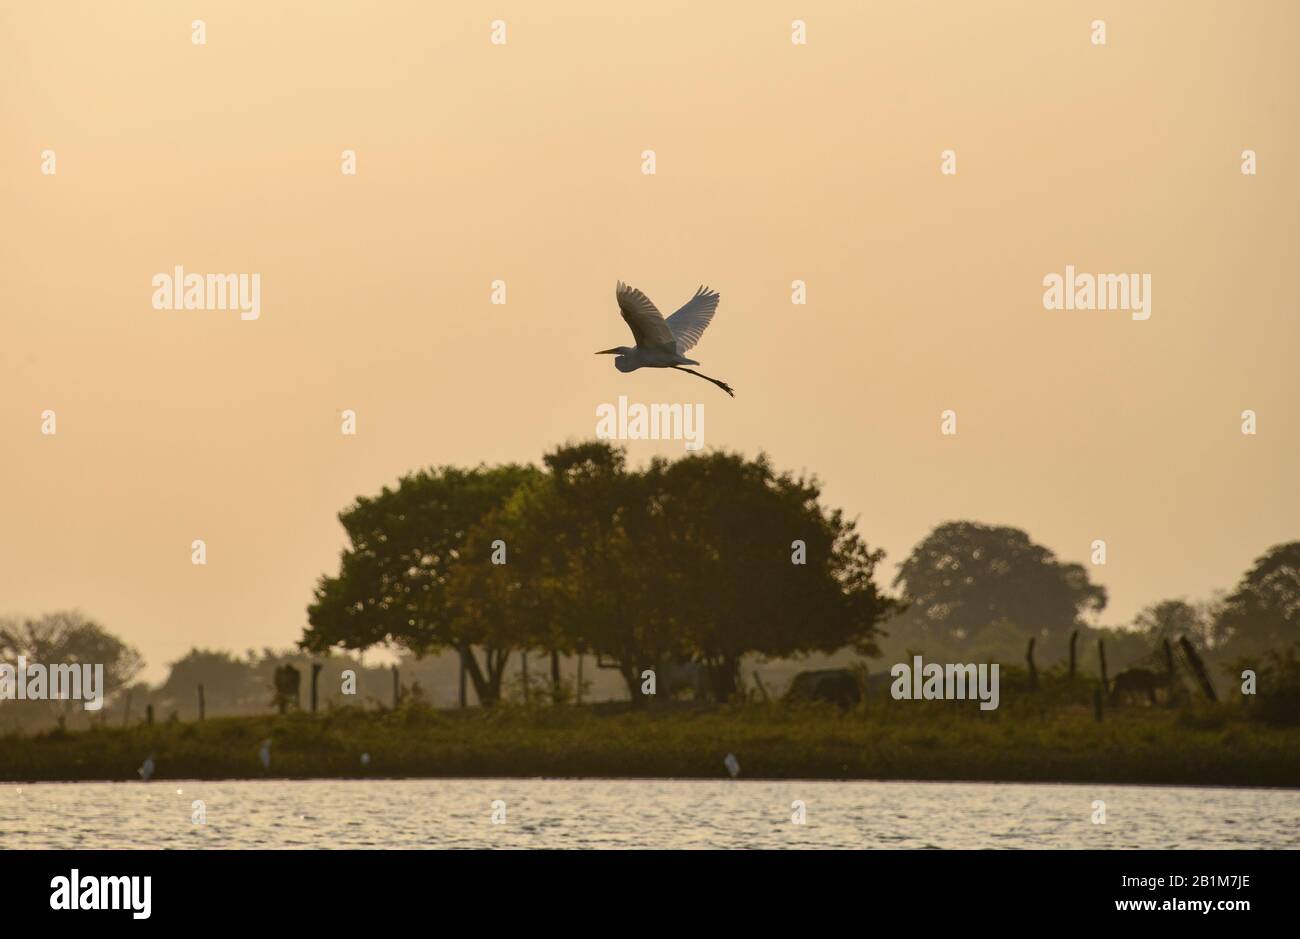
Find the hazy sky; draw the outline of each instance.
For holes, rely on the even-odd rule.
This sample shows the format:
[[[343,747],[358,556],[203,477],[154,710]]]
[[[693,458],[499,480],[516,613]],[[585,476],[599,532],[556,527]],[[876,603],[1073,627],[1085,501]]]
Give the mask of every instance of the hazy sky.
[[[1108,541],[1109,563],[1090,571],[1111,593],[1103,623],[1124,623],[1147,602],[1230,587],[1265,548],[1300,535],[1297,290],[1300,6],[1290,1],[1239,3],[468,2],[464,3],[72,3],[17,0],[0,4],[0,614],[78,607],[142,649],[153,679],[190,647],[286,646],[299,636],[314,581],[338,565],[341,508],[420,465],[534,460],[558,442],[592,436],[601,402],[704,402],[706,445],[770,453],[780,467],[813,471],[887,558],[881,582],[935,524],[959,518],[1022,527],[1065,559],[1087,563],[1092,540]],[[704,282],[722,292],[718,316],[692,355],[738,390],[735,401],[694,377],[662,370],[621,375],[595,350],[632,342],[613,301],[618,278],[642,288],[668,314]],[[261,274],[261,313],[154,310],[150,278],[179,264],[191,272]],[[1151,274],[1152,313],[1044,310],[1042,278],[1068,265],[1085,272]],[[634,460],[684,451],[669,441],[631,445]],[[340,434],[342,409],[358,412],[357,435]],[[1241,174],[1242,150],[1258,152],[1258,175]],[[191,565],[193,539],[207,541],[208,565]],[[957,436],[939,434],[944,409],[957,412]],[[1241,434],[1241,411],[1258,412],[1258,434]],[[508,303],[490,304],[492,280],[507,281]],[[807,20],[807,45],[791,44],[793,19]],[[1090,42],[1092,20],[1106,19],[1106,46]],[[807,305],[790,303],[794,279],[807,281]],[[207,45],[191,43],[193,18],[206,20]],[[507,21],[506,45],[489,42],[495,18]],[[956,151],[957,175],[939,172],[944,149]],[[343,150],[356,150],[357,175],[340,172]],[[57,435],[40,433],[44,410],[57,412]],[[42,151],[55,151],[57,174],[42,174]],[[656,151],[656,175],[641,173],[645,149]]]

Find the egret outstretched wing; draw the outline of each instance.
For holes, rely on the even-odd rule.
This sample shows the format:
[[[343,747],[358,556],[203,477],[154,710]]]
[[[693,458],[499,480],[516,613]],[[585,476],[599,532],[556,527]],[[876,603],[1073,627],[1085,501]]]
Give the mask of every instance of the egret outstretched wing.
[[[675,338],[677,352],[684,353],[696,345],[715,314],[721,295],[702,285],[693,297],[680,309],[674,313],[665,321]]]
[[[659,311],[643,292],[619,281],[616,290],[616,297],[623,317],[631,329],[638,347],[661,350],[671,352],[677,348],[677,339]]]

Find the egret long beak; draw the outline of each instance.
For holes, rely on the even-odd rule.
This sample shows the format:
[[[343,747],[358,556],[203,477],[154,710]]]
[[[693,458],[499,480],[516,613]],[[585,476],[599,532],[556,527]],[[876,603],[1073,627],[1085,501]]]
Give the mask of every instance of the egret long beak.
[[[618,354],[620,350],[617,348],[611,348],[611,349],[599,351],[593,354]]]

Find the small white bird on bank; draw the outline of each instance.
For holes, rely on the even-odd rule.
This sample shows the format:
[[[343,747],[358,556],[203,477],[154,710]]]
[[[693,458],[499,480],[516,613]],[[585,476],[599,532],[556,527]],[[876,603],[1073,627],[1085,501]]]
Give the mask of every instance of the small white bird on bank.
[[[740,766],[738,761],[734,754],[728,753],[724,760],[724,764],[730,775],[733,779],[738,777],[740,770]]]
[[[155,771],[155,764],[152,753],[144,760],[142,766],[137,770],[143,781],[148,782]]]
[[[263,741],[259,750],[259,758],[265,770],[269,769],[271,757],[271,746],[272,742],[269,738]]]
[[[615,366],[621,372],[630,372],[640,368],[675,368],[702,378],[716,385],[734,398],[735,393],[727,383],[682,366],[701,364],[683,354],[696,345],[714,316],[720,299],[720,294],[702,286],[685,305],[666,319],[642,291],[619,282],[616,289],[616,297],[621,313],[636,339],[636,347],[616,347],[595,353],[616,355]]]

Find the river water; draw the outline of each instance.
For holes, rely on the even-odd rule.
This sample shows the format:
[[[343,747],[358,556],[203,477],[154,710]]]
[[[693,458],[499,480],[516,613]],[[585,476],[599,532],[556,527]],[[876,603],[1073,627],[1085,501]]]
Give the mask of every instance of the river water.
[[[1079,785],[841,781],[744,781],[515,779],[295,780],[0,784],[0,849],[55,848],[730,848],[1300,848],[1300,790],[1233,789]],[[793,822],[796,799],[804,804],[804,824]],[[194,800],[201,800],[206,822],[196,825]],[[1105,823],[1095,823],[1097,800],[1104,802]]]

